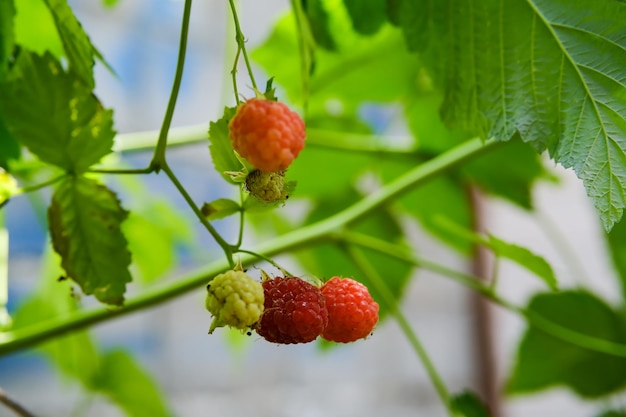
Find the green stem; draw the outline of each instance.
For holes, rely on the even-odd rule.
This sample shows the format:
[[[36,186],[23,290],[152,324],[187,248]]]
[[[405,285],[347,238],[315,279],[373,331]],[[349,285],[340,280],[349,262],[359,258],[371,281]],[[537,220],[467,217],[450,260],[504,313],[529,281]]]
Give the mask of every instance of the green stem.
[[[251,255],[257,258],[265,261],[269,263],[282,272],[287,276],[292,276],[290,277],[298,276],[291,273],[277,263],[272,259],[269,257],[260,254],[253,251],[241,249],[237,249],[236,253],[243,253]]]
[[[49,186],[54,184],[60,181],[69,175],[65,173],[48,180],[41,183],[28,186],[20,188],[16,194],[21,194],[33,192]]]
[[[347,209],[322,221],[298,229],[268,241],[256,248],[255,252],[269,257],[286,252],[290,252],[306,245],[312,245],[319,242],[332,240],[335,232],[342,229],[345,225],[367,214],[406,191],[430,179],[446,172],[461,163],[484,153],[493,147],[492,143],[483,144],[477,139],[463,144],[418,166]],[[206,284],[207,281],[230,267],[226,259],[181,277],[174,282],[160,289],[151,291],[126,302],[124,307],[114,310],[104,308],[80,312],[68,317],[58,317],[23,328],[7,332],[0,333],[0,356],[12,352],[29,347],[55,337],[140,310],[169,300]],[[241,260],[242,264],[250,263],[253,258],[245,253]]]
[[[381,295],[383,302],[394,317],[416,353],[425,369],[443,404],[445,405],[449,415],[454,417],[455,413],[451,406],[451,396],[443,380],[436,369],[433,363],[418,337],[405,316],[397,305],[396,298],[382,278],[364,255],[352,245],[342,245],[345,250],[352,261],[368,280],[376,291]]]
[[[223,238],[205,217],[202,213],[200,209],[195,203],[187,191],[178,179],[167,163],[164,163],[161,167],[166,174],[185,200],[199,220],[223,250],[231,267],[235,266],[232,254],[232,249],[228,243]]]
[[[4,390],[0,388],[0,403],[4,405],[11,410],[21,417],[35,417],[35,415],[31,413],[18,403],[10,398],[5,392]]]
[[[241,208],[239,218],[239,228],[237,242],[234,246],[234,249],[237,250],[241,247],[243,241],[244,227],[245,216],[244,201],[245,197],[244,195],[243,186],[239,187],[240,197],[240,206]]]
[[[235,36],[238,47],[237,55],[235,61],[235,66],[233,69],[233,77],[235,77],[236,70],[236,66],[238,59],[240,51],[243,55],[247,71],[254,90],[258,91],[257,85],[255,79],[248,56],[245,46],[245,38],[242,32],[234,0],[229,0],[230,5],[234,21],[236,34]],[[236,82],[234,79],[234,85],[235,91],[237,95],[237,102],[239,102],[239,99],[236,88]]]
[[[310,92],[310,78],[313,61],[311,50],[312,50],[315,43],[311,43],[311,37],[307,19],[303,10],[300,0],[291,0],[291,5],[294,13],[298,38],[299,51],[300,55],[300,63],[302,86],[302,103],[305,115],[306,115],[308,107],[308,100]]]
[[[185,0],[182,23],[178,57],[174,80],[168,104],[159,134],[158,140],[150,166],[151,169],[158,172],[165,163],[165,154],[167,146],[167,140],[174,112],[182,78],[186,54],[190,17],[192,0]]]
[[[572,330],[553,322],[538,314],[525,308],[516,306],[494,293],[490,287],[477,277],[457,271],[440,264],[416,257],[410,248],[387,242],[373,237],[352,232],[342,232],[331,236],[336,242],[356,245],[373,250],[404,261],[452,279],[461,284],[476,291],[494,303],[510,311],[521,315],[532,325],[551,335],[571,344],[591,350],[620,357],[626,357],[626,345],[591,336]]]
[[[106,174],[123,174],[121,175],[129,174],[133,175],[142,174],[149,174],[155,171],[155,169],[152,165],[146,168],[134,169],[108,169],[104,168],[100,169],[99,168],[91,169],[87,172],[93,173]]]

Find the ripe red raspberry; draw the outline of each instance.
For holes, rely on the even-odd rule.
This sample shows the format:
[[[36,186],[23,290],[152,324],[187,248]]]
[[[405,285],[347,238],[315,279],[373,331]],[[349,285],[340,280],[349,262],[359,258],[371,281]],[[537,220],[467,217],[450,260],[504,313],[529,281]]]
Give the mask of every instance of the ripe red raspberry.
[[[344,343],[352,342],[365,337],[371,333],[378,321],[379,306],[370,295],[366,286],[350,278],[333,277],[322,286],[321,291],[325,297],[329,316],[329,321],[328,325],[322,334],[323,339]]]
[[[251,98],[238,107],[236,114],[229,123],[229,135],[235,150],[253,166],[264,172],[272,172],[286,169],[298,155],[304,146],[305,134],[305,127],[304,123],[298,114],[291,111],[284,103],[258,98]]]
[[[257,333],[270,342],[286,344],[305,343],[313,341],[322,333],[328,322],[328,314],[324,298],[319,288],[297,277],[279,277],[263,282],[265,300],[263,313],[256,327]]]

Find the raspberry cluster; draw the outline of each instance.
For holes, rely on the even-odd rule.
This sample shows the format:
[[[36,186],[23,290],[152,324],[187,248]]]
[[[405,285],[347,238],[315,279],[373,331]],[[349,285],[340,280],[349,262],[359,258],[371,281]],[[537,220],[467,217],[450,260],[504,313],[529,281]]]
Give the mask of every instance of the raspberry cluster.
[[[283,103],[262,98],[253,98],[246,101],[238,107],[235,115],[229,123],[229,134],[233,147],[237,153],[256,168],[264,172],[274,172],[287,169],[303,148],[305,139],[305,124],[298,114],[292,111]]]
[[[352,342],[366,337],[371,333],[378,321],[379,306],[373,299],[364,285],[350,278],[333,277],[320,288],[296,277],[279,277],[262,282],[265,300],[263,313],[256,326],[256,332],[270,342],[285,344],[304,343],[311,342],[321,335],[326,340],[344,343]]]

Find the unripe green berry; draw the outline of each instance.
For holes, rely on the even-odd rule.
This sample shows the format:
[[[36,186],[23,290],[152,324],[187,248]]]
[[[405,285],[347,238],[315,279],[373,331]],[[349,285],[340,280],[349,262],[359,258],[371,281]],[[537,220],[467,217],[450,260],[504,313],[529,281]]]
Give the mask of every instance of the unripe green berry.
[[[211,334],[217,327],[228,326],[243,330],[250,329],[259,319],[264,309],[264,293],[262,285],[242,271],[236,270],[231,270],[215,277],[207,287],[206,308],[214,317],[209,330]]]
[[[288,196],[285,190],[285,171],[268,172],[264,172],[260,170],[251,171],[246,178],[246,188],[251,195],[263,201],[270,203],[285,200]]]

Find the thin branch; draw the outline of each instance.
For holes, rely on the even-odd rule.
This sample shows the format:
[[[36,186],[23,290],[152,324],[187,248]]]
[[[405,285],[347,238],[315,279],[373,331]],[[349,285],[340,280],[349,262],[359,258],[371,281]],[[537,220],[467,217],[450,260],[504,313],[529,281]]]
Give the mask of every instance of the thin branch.
[[[479,138],[460,145],[418,166],[341,212],[326,219],[266,241],[255,249],[255,253],[260,253],[267,257],[296,250],[300,248],[336,238],[334,234],[348,224],[364,216],[405,192],[447,171],[468,160],[479,156],[494,148],[494,142],[483,143]],[[55,337],[165,302],[183,294],[205,285],[208,280],[228,269],[229,265],[224,259],[179,277],[176,281],[156,290],[149,291],[138,297],[127,301],[122,308],[112,310],[107,307],[77,313],[67,317],[57,317],[22,328],[0,333],[0,356],[35,345]],[[243,254],[241,260],[242,264],[248,264],[254,260],[251,255]]]
[[[181,34],[179,47],[179,51],[175,75],[170,96],[160,131],[158,140],[150,166],[158,172],[165,161],[165,153],[167,146],[167,140],[174,112],[182,78],[185,60],[189,27],[192,0],[185,0],[181,30]]]
[[[22,417],[35,417],[35,415],[31,413],[18,403],[10,398],[2,388],[0,388],[0,403],[4,404],[8,408],[13,411],[18,415]]]

